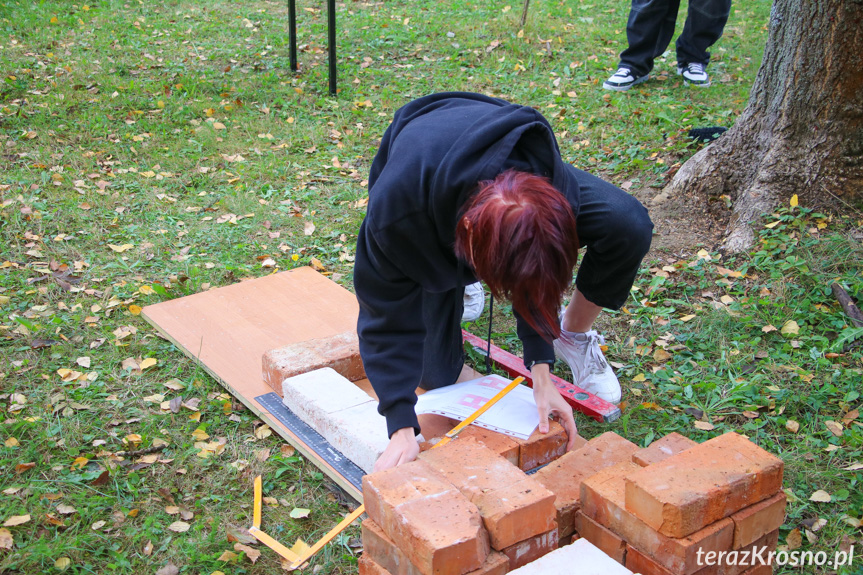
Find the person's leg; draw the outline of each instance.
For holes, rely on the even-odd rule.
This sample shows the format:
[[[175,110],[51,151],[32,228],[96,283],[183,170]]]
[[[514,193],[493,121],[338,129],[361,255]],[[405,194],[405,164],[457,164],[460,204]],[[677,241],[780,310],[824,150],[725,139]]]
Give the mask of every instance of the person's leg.
[[[577,229],[580,243],[586,250],[577,274],[575,291],[561,318],[561,337],[554,342],[557,355],[565,360],[572,371],[575,384],[607,401],[618,403],[621,397],[620,384],[600,350],[605,339],[591,328],[602,308],[616,309],[622,306],[628,295],[639,266],[650,245],[653,226],[643,206],[633,197],[607,182],[579,170],[574,170],[579,183],[581,204],[577,220]]]
[[[621,53],[619,67],[625,67],[630,69],[636,77],[645,76],[653,69],[654,59],[665,51],[673,36],[680,0],[633,0],[627,24],[627,35],[628,47]]]
[[[423,370],[420,387],[426,390],[435,389],[453,384],[460,378],[465,360],[461,326],[463,307],[464,287],[440,293],[424,291],[423,296],[423,316],[427,331],[424,348]]]
[[[678,68],[684,68],[691,63],[700,63],[706,67],[710,59],[709,49],[721,36],[730,14],[731,0],[690,0],[687,17],[683,30],[676,42]]]

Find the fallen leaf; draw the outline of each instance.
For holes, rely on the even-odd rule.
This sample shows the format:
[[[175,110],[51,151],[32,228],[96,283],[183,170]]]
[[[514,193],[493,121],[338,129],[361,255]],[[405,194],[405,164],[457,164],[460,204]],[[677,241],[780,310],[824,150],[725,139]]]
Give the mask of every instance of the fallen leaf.
[[[315,224],[310,221],[308,221],[304,223],[304,235],[309,236],[313,234],[316,228]]]
[[[310,509],[302,508],[294,508],[289,514],[291,518],[295,519],[299,519],[308,517],[310,513]]]
[[[171,524],[168,527],[169,530],[179,533],[187,532],[190,528],[190,524],[184,521],[176,521]]]
[[[748,419],[756,419],[761,416],[756,412],[747,410],[742,412],[742,415]]]
[[[724,295],[720,297],[720,302],[726,305],[729,305],[735,301],[732,297],[727,295]]]
[[[20,444],[18,439],[14,437],[9,437],[4,441],[4,445],[7,447],[18,447]]]
[[[57,569],[62,571],[67,569],[71,564],[71,559],[67,557],[59,557],[55,562],[55,566]]]
[[[794,550],[800,548],[802,545],[802,536],[799,529],[796,528],[790,531],[786,537],[786,542],[789,550]]]
[[[253,564],[256,562],[261,555],[261,552],[255,549],[243,544],[239,543],[235,543],[234,548],[235,551],[240,551],[246,554],[246,555]]]
[[[694,427],[700,430],[709,431],[716,429],[714,425],[708,422],[699,421],[695,421],[694,423]]]
[[[27,462],[29,463],[17,464],[15,467],[16,474],[20,474],[26,471],[35,467],[37,463],[33,462]]]
[[[322,262],[316,258],[312,257],[310,261],[311,264],[313,268],[317,271],[325,271],[326,269]]]
[[[844,429],[841,424],[831,420],[827,420],[829,421],[825,421],[825,425],[832,434],[837,437],[841,437],[844,433]]]
[[[823,490],[818,490],[811,494],[808,500],[815,502],[828,503],[832,501],[832,498],[830,494]]]
[[[108,244],[109,248],[115,252],[122,253],[134,247],[134,244],[126,244],[120,245]]]
[[[863,470],[863,463],[855,463],[850,465],[843,469],[848,471],[852,471]]]
[[[793,433],[797,433],[799,431],[800,425],[798,422],[792,419],[788,419],[785,425],[785,426],[787,430]]]
[[[672,354],[669,353],[663,349],[659,347],[657,347],[654,352],[653,357],[656,362],[660,363],[665,362],[672,358]]]
[[[59,513],[63,515],[70,515],[76,513],[77,509],[73,506],[64,504],[59,504],[56,509]]]
[[[280,452],[283,457],[290,457],[294,456],[296,451],[294,447],[288,444],[283,444],[280,448]]]
[[[235,553],[226,549],[218,558],[218,561],[228,562],[232,562],[237,560],[239,556]]]
[[[85,368],[89,368],[91,365],[91,358],[86,356],[82,357],[80,357],[76,359],[76,363],[80,366]]]
[[[769,325],[764,326],[761,328],[762,332],[767,333],[775,331],[779,328],[774,327],[776,326],[771,325],[767,324]]]
[[[158,364],[158,360],[154,358],[146,358],[140,363],[139,367],[142,371],[154,366]]]
[[[4,549],[11,550],[14,544],[13,536],[9,530],[5,528],[0,528],[0,549]]]
[[[203,429],[199,427],[192,432],[192,436],[198,441],[205,441],[210,437]]]
[[[6,520],[3,524],[4,527],[11,527],[21,525],[26,523],[31,520],[31,515],[27,514],[28,515],[12,516]]]
[[[89,459],[85,457],[76,457],[70,467],[71,470],[81,470],[86,466],[89,461]]]
[[[143,555],[147,556],[151,556],[154,548],[152,541],[148,540],[148,541],[145,545],[142,551]]]
[[[142,308],[137,305],[133,304],[128,307],[129,312],[133,315],[138,315],[142,312]]]
[[[797,194],[793,194],[791,198],[789,203],[791,207],[797,207],[798,205],[798,196]]]
[[[156,575],[179,575],[179,568],[171,563],[169,562],[168,564],[156,571]]]
[[[106,521],[102,520],[98,521],[97,521],[91,525],[91,529],[95,531],[97,531],[101,529],[106,523]]]
[[[268,425],[264,425],[259,427],[255,430],[254,434],[257,439],[265,439],[272,435],[272,431]]]
[[[788,320],[783,326],[780,331],[781,334],[786,335],[797,335],[799,332],[799,326],[796,321],[792,320]]]
[[[249,544],[254,544],[258,541],[253,536],[249,534],[247,530],[240,528],[231,527],[229,526],[227,530],[227,540],[230,542],[237,542],[248,545]]]

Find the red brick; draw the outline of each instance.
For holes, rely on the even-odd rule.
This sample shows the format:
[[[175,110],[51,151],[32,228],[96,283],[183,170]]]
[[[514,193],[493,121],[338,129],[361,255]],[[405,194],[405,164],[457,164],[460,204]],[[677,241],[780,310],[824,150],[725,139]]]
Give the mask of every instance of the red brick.
[[[773,570],[772,566],[766,565],[759,566],[753,567],[742,573],[741,575],[773,575]]]
[[[528,471],[547,464],[563,455],[566,451],[568,437],[564,428],[555,421],[549,421],[549,432],[542,435],[537,428],[527,440],[514,438],[519,445],[519,461],[518,466],[523,470]],[[579,435],[576,439],[576,448],[580,447],[586,442]]]
[[[783,524],[785,518],[786,496],[781,492],[774,496],[744,509],[730,516],[735,525],[733,548],[738,549],[755,541],[767,534],[776,530]]]
[[[642,466],[647,466],[664,460],[671,456],[698,445],[698,443],[690,439],[675,432],[653,442],[646,448],[641,449],[633,454],[632,460]]]
[[[460,438],[440,448],[421,453],[420,460],[439,473],[460,490],[479,510],[490,537],[492,548],[502,549],[518,542],[546,532],[556,527],[554,501],[555,495],[504,458],[473,439]]]
[[[567,453],[552,463],[536,472],[533,477],[556,495],[555,505],[557,512],[558,528],[563,537],[574,532],[574,516],[580,504],[581,481],[607,467],[630,459],[632,453],[639,449],[636,445],[612,432],[607,432],[588,441],[583,447]]]
[[[367,514],[406,554],[413,565],[424,575],[462,575],[481,567],[489,554],[489,541],[478,508],[451,484],[421,461],[416,461],[363,477],[363,493]]]
[[[670,538],[654,530],[625,508],[625,486],[628,477],[645,469],[630,460],[602,470],[582,482],[581,510],[584,514],[620,536],[628,545],[633,546],[650,555],[659,564],[678,575],[691,575],[698,570],[697,553],[700,548],[705,552],[730,550],[733,537],[733,521],[726,518],[684,538]]]
[[[579,511],[575,517],[575,528],[578,535],[586,539],[591,543],[613,559],[619,563],[624,564],[624,558],[627,552],[627,544],[623,539],[611,531],[596,522]]]
[[[625,560],[625,566],[634,573],[642,575],[676,575],[670,571],[658,563],[648,555],[636,548],[630,545],[627,549]]]
[[[557,528],[546,533],[515,544],[502,550],[509,560],[509,569],[513,570],[525,565],[558,548],[559,539]]]
[[[379,566],[384,569],[392,575],[420,575],[420,571],[415,568],[407,556],[383,531],[372,519],[368,518],[362,522],[363,557],[367,557],[371,559]]]
[[[360,557],[358,561],[359,575],[393,575],[364,553]]]
[[[503,457],[509,461],[514,465],[519,466],[519,444],[516,439],[510,436],[474,425],[470,425],[459,434],[459,439],[472,438]]]
[[[329,367],[351,381],[357,381],[366,377],[359,351],[358,337],[355,330],[328,337],[309,340],[267,351],[263,356],[263,379],[278,395],[282,396],[282,382],[288,378],[322,368]]]
[[[761,562],[758,557],[762,558],[766,563],[769,553],[777,548],[779,534],[777,530],[763,536],[753,543],[729,552],[738,554],[735,556],[726,555],[722,561],[720,561],[715,572],[719,575],[741,575],[749,570],[762,567]],[[764,549],[759,555],[752,552],[759,549]],[[748,556],[744,557],[744,552],[748,552]]]
[[[367,557],[372,560],[381,568],[391,575],[419,575],[420,571],[411,564],[406,554],[390,539],[386,535],[380,527],[370,519],[366,519],[362,523],[363,556]],[[492,551],[479,569],[471,572],[467,575],[503,575],[508,571],[509,561],[504,554]]]
[[[782,488],[783,461],[736,433],[728,432],[631,474],[626,483],[626,508],[662,534],[678,538],[689,535],[748,506],[773,496]]]

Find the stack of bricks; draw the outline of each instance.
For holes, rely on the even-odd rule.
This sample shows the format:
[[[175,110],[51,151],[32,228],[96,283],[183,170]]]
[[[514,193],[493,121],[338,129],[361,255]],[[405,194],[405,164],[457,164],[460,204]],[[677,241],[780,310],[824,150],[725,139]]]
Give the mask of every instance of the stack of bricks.
[[[585,479],[580,486],[579,510],[575,517],[575,530],[632,571],[646,575],[761,575],[773,572],[771,568],[761,563],[777,545],[779,528],[783,522],[786,499],[782,489],[783,462],[737,433],[728,433],[699,444],[673,433],[645,449],[634,451],[630,459],[605,468]]]
[[[543,573],[541,557],[573,551],[556,561],[582,566],[588,547],[568,544],[579,539],[619,563],[620,572],[647,575],[766,575],[772,568],[744,562],[755,547],[763,558],[776,547],[779,527],[784,519],[785,497],[781,490],[783,462],[741,436],[731,432],[699,444],[673,433],[643,449],[609,431],[587,442],[580,438],[576,449],[559,456],[555,450],[547,451],[541,468],[530,476],[518,467],[522,460],[507,442],[476,429],[439,449],[422,451],[417,461],[364,477],[363,490],[368,517],[362,524],[364,551],[360,561],[360,575],[498,575],[516,570],[520,573]],[[606,566],[601,573],[613,572]]]

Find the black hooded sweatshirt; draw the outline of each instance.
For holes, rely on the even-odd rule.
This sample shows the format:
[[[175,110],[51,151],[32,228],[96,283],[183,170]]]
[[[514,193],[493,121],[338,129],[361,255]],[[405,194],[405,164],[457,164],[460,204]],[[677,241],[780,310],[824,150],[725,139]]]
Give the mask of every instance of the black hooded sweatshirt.
[[[481,181],[490,180],[510,167],[546,177],[570,202],[574,215],[578,214],[579,190],[573,167],[562,160],[552,129],[545,118],[532,108],[473,93],[448,92],[429,95],[410,102],[396,112],[371,167],[367,213],[359,232],[354,271],[354,285],[360,306],[358,328],[361,355],[367,375],[379,399],[379,412],[386,417],[389,435],[402,428],[411,427],[420,432],[414,408],[423,367],[423,349],[426,330],[422,310],[422,291],[443,292],[478,281],[470,265],[454,256],[455,231],[460,212]],[[517,315],[517,333],[523,344],[525,362],[554,359],[553,346]]]

